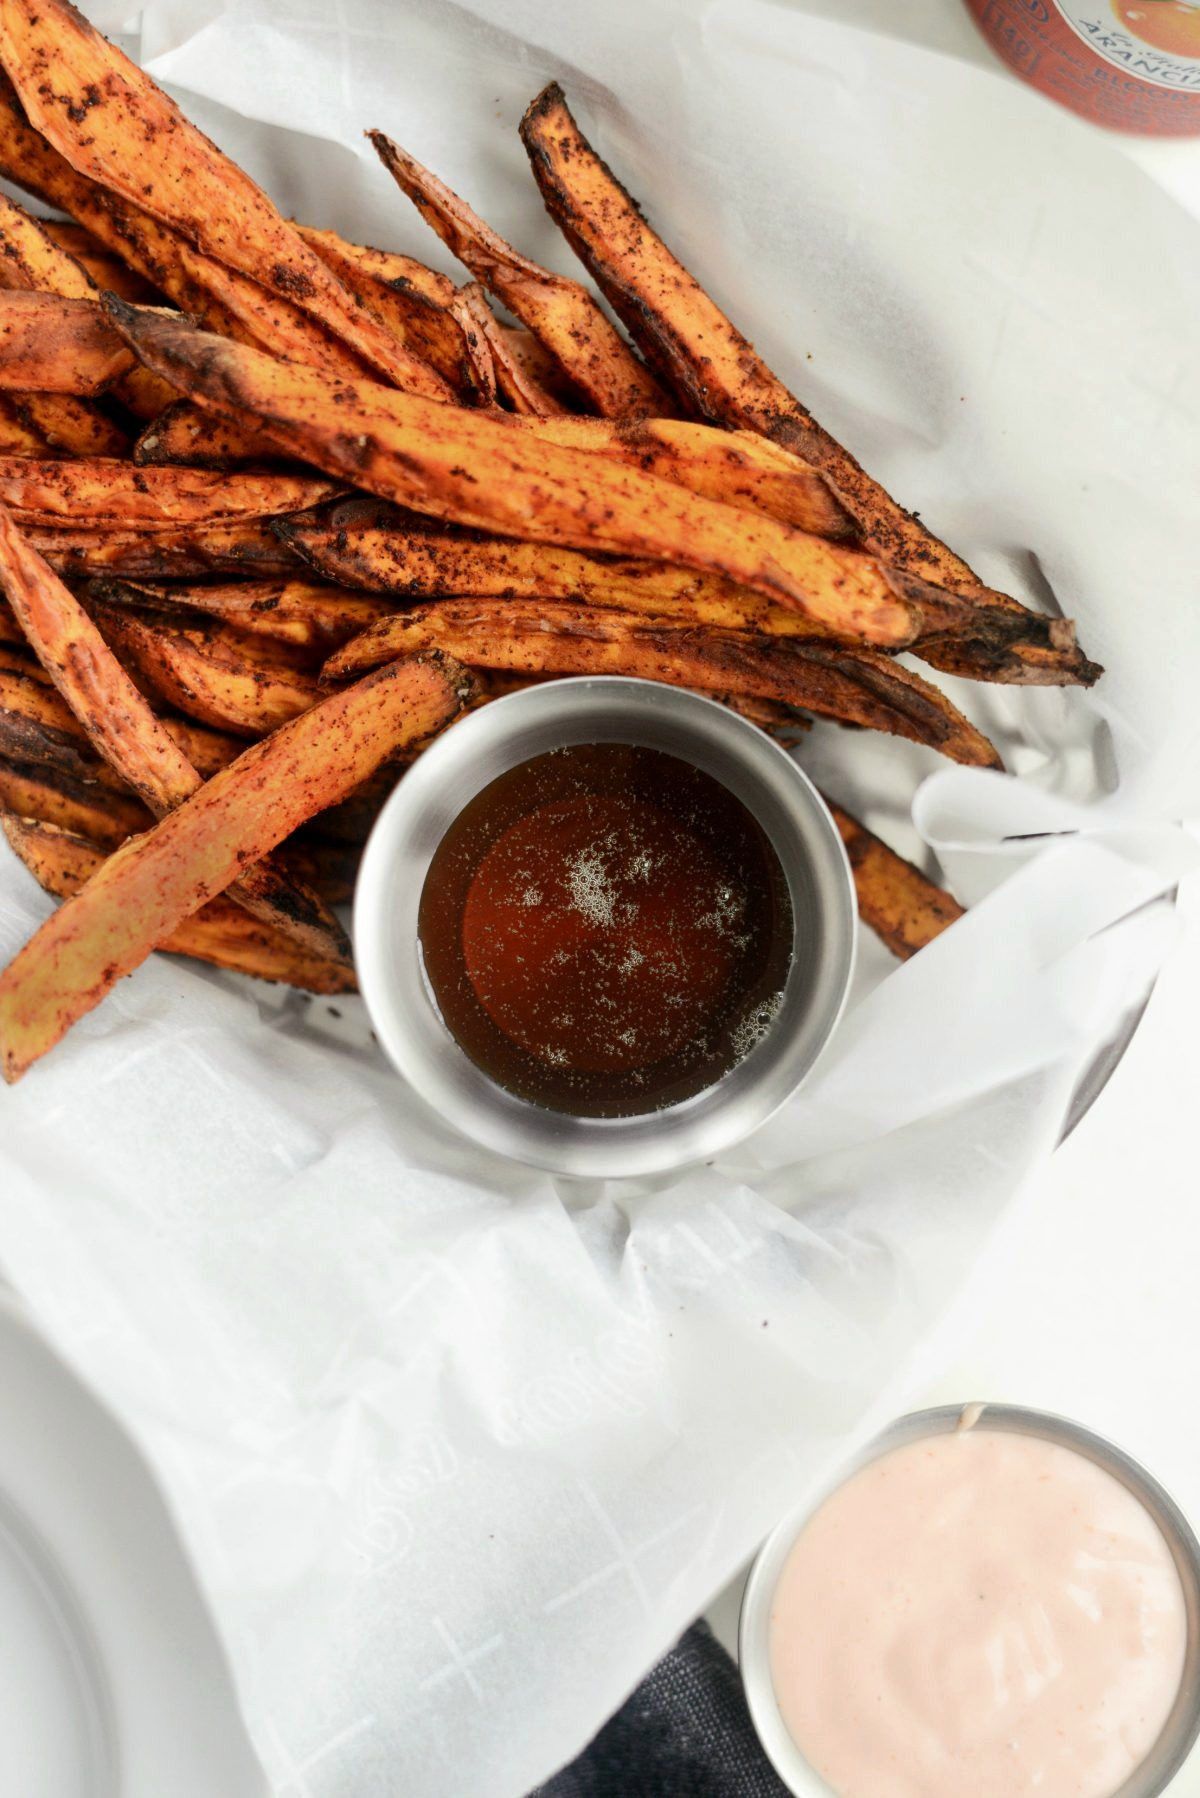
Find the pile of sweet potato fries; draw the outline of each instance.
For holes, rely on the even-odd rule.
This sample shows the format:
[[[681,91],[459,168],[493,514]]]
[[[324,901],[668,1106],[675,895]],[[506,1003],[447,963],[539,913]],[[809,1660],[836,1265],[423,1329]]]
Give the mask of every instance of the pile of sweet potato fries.
[[[332,907],[350,896],[360,845],[398,770],[464,709],[532,680],[596,672],[639,676],[710,693],[786,739],[816,715],[929,744],[960,763],[999,767],[995,749],[936,686],[895,659],[906,650],[932,668],[993,682],[1088,685],[1100,672],[1079,650],[1073,629],[987,587],[815,422],[661,241],[577,127],[556,84],[533,101],[520,129],[544,202],[629,334],[626,338],[585,286],[532,264],[382,132],[369,134],[385,167],[472,277],[462,287],[411,258],[293,223],[65,0],[0,0],[0,173],[63,221],[0,201],[0,822],[15,852],[61,904],[0,977],[0,1058],[13,1081],[156,947],[327,994],[354,987],[350,948]],[[959,914],[955,902],[846,814],[836,813],[856,871],[862,915],[898,955],[911,954]]]

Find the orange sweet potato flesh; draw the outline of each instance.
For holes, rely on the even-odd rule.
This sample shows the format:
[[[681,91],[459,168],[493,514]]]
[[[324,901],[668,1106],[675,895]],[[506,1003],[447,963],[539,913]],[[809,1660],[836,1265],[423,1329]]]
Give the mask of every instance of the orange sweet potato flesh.
[[[161,724],[80,604],[20,533],[9,514],[0,505],[0,582],[35,654],[99,754],[156,816],[184,803],[203,783],[179,744]],[[268,863],[238,887],[236,895],[271,923],[278,924],[317,954],[348,959],[344,933],[326,906]]]
[[[171,465],[178,464],[220,469],[232,468],[249,461],[260,463],[276,460],[278,453],[273,443],[244,426],[201,409],[188,400],[176,400],[157,413],[148,423],[133,447],[132,460],[139,466]]]
[[[25,536],[55,571],[70,578],[85,578],[103,572],[135,579],[192,580],[212,576],[260,578],[298,572],[297,559],[273,532],[274,520],[245,519],[167,531],[117,531],[110,528],[72,529],[25,527]]]
[[[964,913],[958,902],[841,807],[826,799],[845,845],[853,869],[860,916],[898,958],[909,959]]]
[[[43,528],[135,530],[145,532],[227,523],[244,518],[272,517],[316,504],[334,494],[336,488],[322,477],[246,470],[227,474],[189,467],[154,467],[142,469],[114,459],[41,460],[25,457],[0,459],[0,500],[22,524]]]
[[[392,658],[438,647],[466,665],[532,674],[617,674],[785,703],[846,723],[907,737],[968,765],[1000,767],[998,753],[938,689],[885,656],[822,641],[773,638],[667,620],[636,618],[624,612],[564,602],[526,603],[501,599],[490,601],[448,601],[392,615],[337,651],[326,665],[326,678],[343,678]]]
[[[221,895],[181,922],[158,946],[161,951],[182,955],[228,970],[322,994],[339,994],[355,990],[354,970],[341,960],[323,960],[305,953],[284,934],[251,917],[238,905]],[[80,891],[106,859],[106,847],[61,827],[11,814],[0,815],[0,826],[10,846],[44,889],[62,899]]]
[[[21,392],[93,396],[103,392],[134,365],[134,360],[97,303],[30,291],[0,291],[0,388]]]
[[[80,173],[174,228],[189,243],[227,267],[236,270],[304,312],[386,380],[413,379],[415,360],[284,220],[262,190],[190,122],[157,84],[96,30],[67,0],[9,0],[0,11],[0,59],[34,127]]]
[[[114,291],[134,303],[149,304],[158,303],[161,297],[149,282],[84,227],[73,220],[47,218],[38,220],[48,237],[85,270],[98,290]]]
[[[154,820],[144,807],[127,795],[112,792],[88,778],[80,778],[47,763],[25,763],[0,755],[0,810],[49,823],[80,833],[107,848],[114,848],[129,837],[149,827]]]
[[[654,368],[665,373],[687,405],[712,422],[757,431],[825,472],[857,517],[869,546],[888,561],[967,598],[984,611],[1013,612],[1023,621],[1024,637],[996,637],[981,617],[978,637],[951,641],[944,659],[937,644],[927,646],[926,660],[981,679],[1038,684],[1091,684],[1101,671],[1079,651],[1070,623],[1028,612],[1014,600],[984,588],[968,565],[903,508],[812,417],[649,226],[638,207],[578,129],[558,84],[553,82],[532,102],[521,124],[521,134],[546,206]]]
[[[674,410],[661,387],[625,342],[581,284],[550,272],[521,255],[478,217],[449,187],[378,130],[368,133],[385,166],[439,236],[480,282],[543,343],[594,410],[608,417],[662,416]]]
[[[58,399],[62,396],[0,394],[0,453],[7,455],[23,455],[46,456],[52,448],[47,438],[38,427],[23,400],[42,401],[49,399]]]
[[[188,613],[203,613],[249,635],[261,637],[324,657],[395,608],[386,600],[300,580],[250,581],[231,583],[179,583],[169,586],[138,585],[102,578],[93,584],[93,592],[100,601],[177,611],[180,623],[188,622]]]
[[[205,724],[243,736],[259,737],[307,710],[320,696],[317,681],[295,668],[256,653],[253,642],[239,639],[238,634],[206,621],[194,628],[182,627],[165,616],[97,603],[92,609],[106,641],[148,690],[175,708]]]
[[[330,698],[243,753],[184,804],[110,856],[77,895],[63,902],[0,976],[0,1067],[7,1081],[15,1081],[183,922],[316,812],[340,800],[386,760],[448,722],[459,708],[460,671],[431,660],[389,665]]]
[[[433,402],[370,383],[333,383],[316,371],[285,363],[196,330],[181,319],[133,308],[109,296],[110,313],[144,362],[201,403],[227,415],[247,414],[289,454],[417,511],[513,536],[675,563],[727,576],[805,614],[813,629],[886,648],[904,648],[918,636],[925,621],[921,604],[940,608],[943,595],[908,576],[898,577],[877,559],[746,511],[704,498],[604,455],[531,440],[518,422]]]

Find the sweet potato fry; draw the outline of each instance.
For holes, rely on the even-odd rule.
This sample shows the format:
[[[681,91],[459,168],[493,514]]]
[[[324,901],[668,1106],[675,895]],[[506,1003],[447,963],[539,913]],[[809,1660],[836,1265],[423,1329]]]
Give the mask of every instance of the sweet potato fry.
[[[134,359],[97,303],[26,291],[0,291],[0,387],[7,391],[90,396],[103,392],[134,365]]]
[[[438,647],[468,666],[509,669],[526,673],[632,675],[665,683],[777,701],[846,723],[888,732],[934,747],[955,761],[987,767],[1001,766],[996,750],[937,689],[888,658],[863,649],[851,650],[823,641],[772,638],[663,620],[636,619],[615,610],[556,602],[533,605],[501,599],[490,602],[449,601],[389,616],[335,653],[326,665],[326,678],[340,680],[388,659]]]
[[[12,607],[36,655],[101,756],[156,816],[182,804],[202,785],[201,778],[171,734],[163,728],[82,607],[23,538],[7,512],[0,505],[0,578]],[[310,952],[348,959],[346,939],[335,918],[315,896],[289,883],[270,862],[240,881],[234,893],[259,915],[295,936]]]
[[[245,633],[275,641],[324,657],[395,608],[386,601],[334,587],[287,580],[196,585],[183,583],[167,587],[141,586],[103,578],[93,584],[94,597],[109,603],[178,610],[182,624],[189,612],[206,614]]]
[[[9,79],[0,73],[0,171],[44,201],[66,211],[182,309],[212,329],[346,376],[361,372],[363,364],[353,352],[285,298],[211,256],[142,207],[80,174],[30,125]],[[139,389],[146,371],[134,371],[121,395],[138,417],[151,418],[174,397],[155,380],[153,392]],[[450,398],[449,389],[398,344],[394,353],[417,387],[438,397]],[[256,453],[250,440],[241,452],[245,457]]]
[[[283,218],[260,188],[205,137],[153,80],[91,26],[67,0],[11,0],[0,13],[0,59],[25,108],[29,121],[77,171],[178,230],[187,242],[300,309],[387,380],[417,381],[423,392],[443,385],[399,344],[361,300],[357,300]]]
[[[0,810],[49,823],[84,835],[106,848],[114,848],[129,837],[148,828],[154,821],[146,808],[126,794],[117,793],[89,779],[81,779],[48,762],[25,763],[0,755]]]
[[[541,340],[594,409],[605,417],[665,416],[674,409],[661,388],[610,323],[590,294],[578,283],[546,270],[524,257],[489,228],[457,195],[379,130],[368,134],[385,166],[436,232],[473,275]]]
[[[0,501],[21,524],[39,528],[98,529],[111,525],[118,530],[145,532],[227,523],[244,518],[272,517],[327,500],[337,489],[319,476],[245,471],[229,474],[184,467],[135,468],[125,462],[100,459],[50,461],[27,458],[0,458]]]
[[[458,710],[462,672],[435,660],[413,661],[386,667],[330,698],[245,752],[183,805],[109,857],[77,895],[64,901],[0,976],[0,1064],[6,1080],[17,1080],[125,975],[134,969],[185,920],[322,807],[335,803],[392,755],[445,724]]]
[[[286,451],[372,491],[418,510],[481,528],[568,546],[637,555],[720,573],[805,613],[813,629],[883,647],[903,648],[921,632],[924,604],[941,616],[941,594],[908,575],[898,577],[875,558],[701,496],[592,452],[536,443],[513,421],[439,404],[365,382],[351,386],[197,331],[181,320],[129,307],[111,296],[106,305],[142,360],[205,405],[224,413],[249,412]]]
[[[118,532],[106,529],[48,530],[26,527],[25,536],[57,573],[80,579],[103,571],[133,579],[162,580],[191,580],[214,576],[263,578],[299,572],[298,560],[274,533],[270,520],[249,519],[172,531]]]
[[[964,913],[956,900],[888,846],[851,815],[827,798],[827,802],[844,841],[853,870],[860,916],[898,958],[907,960]]]
[[[199,721],[242,736],[260,737],[309,708],[321,694],[316,680],[290,665],[262,654],[262,638],[256,642],[209,622],[182,629],[165,615],[97,603],[93,613],[107,643],[137,675],[140,682],[166,702]]]
[[[223,896],[212,900],[182,922],[157,946],[161,951],[182,955],[229,970],[323,994],[337,994],[355,990],[354,970],[343,962],[306,955],[282,933],[252,918],[240,907]],[[84,837],[56,826],[8,814],[0,814],[0,828],[16,854],[45,891],[64,899],[80,891],[105,860],[108,850]]]
[[[249,461],[260,463],[277,459],[278,451],[272,442],[245,427],[202,410],[187,400],[176,400],[151,419],[133,447],[132,460],[139,466],[183,464],[224,470]]]
[[[500,393],[512,411],[518,415],[540,418],[554,418],[571,413],[572,408],[565,390],[565,379],[554,365],[539,364],[537,356],[529,351],[528,345],[540,348],[530,332],[505,326],[495,319],[489,308],[485,327],[489,333],[492,358]]]
[[[471,282],[457,291],[447,310],[461,332],[471,386],[481,405],[496,407],[499,401],[499,390],[488,321],[494,322],[480,284]]]
[[[0,454],[45,456],[51,453],[51,445],[35,424],[29,406],[21,404],[23,399],[40,401],[61,396],[0,394]]]
[[[333,232],[297,225],[298,233],[347,286],[365,292],[374,311],[399,340],[431,366],[459,397],[472,404],[480,399],[469,364],[460,324],[449,311],[458,290],[449,278],[404,255],[351,244]]]
[[[87,272],[98,291],[112,291],[135,304],[160,304],[162,297],[148,281],[84,227],[73,220],[46,218],[37,221],[50,238]]]
[[[1068,621],[1044,618],[983,586],[968,565],[892,499],[808,413],[651,229],[637,205],[593,150],[571,116],[558,83],[552,83],[532,102],[521,124],[521,134],[546,206],[656,371],[664,371],[686,404],[713,422],[757,431],[826,473],[859,520],[868,546],[894,566],[908,569],[972,602],[979,614],[974,634],[947,642],[956,669],[989,680],[1091,684],[1100,671],[1081,654]],[[936,666],[944,666],[941,644],[930,641],[922,653]],[[1013,635],[1013,613],[1023,634]]]
[[[275,532],[319,572],[347,587],[405,598],[472,597],[575,598],[659,617],[672,617],[777,635],[813,635],[805,614],[774,602],[723,577],[646,561],[597,556],[548,544],[526,543],[435,523],[403,509],[360,497],[339,501],[296,518],[276,521]]]
[[[858,534],[856,521],[823,474],[768,440],[748,431],[722,430],[681,420],[613,421],[566,416],[523,420],[516,426],[536,441],[604,453],[642,470],[662,476],[702,496],[771,516],[807,532],[834,540],[854,540]]]
[[[0,653],[0,752],[14,761],[60,767],[63,771],[117,792],[128,793],[128,784],[98,756],[78,720],[36,662],[27,663]],[[203,780],[240,755],[244,741],[176,714],[159,714],[159,721]]]
[[[126,784],[98,756],[71,710],[51,684],[11,667],[0,667],[0,754],[10,761],[57,768],[77,779],[104,786],[115,792],[129,792]]]

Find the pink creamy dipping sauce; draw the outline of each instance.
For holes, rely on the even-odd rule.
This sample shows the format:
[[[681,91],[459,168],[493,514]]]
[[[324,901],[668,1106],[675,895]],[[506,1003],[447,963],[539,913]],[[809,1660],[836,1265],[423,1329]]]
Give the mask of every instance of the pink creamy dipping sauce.
[[[920,1437],[861,1467],[818,1508],[794,1542],[774,1591],[769,1624],[769,1668],[782,1721],[807,1762],[839,1798],[1111,1798],[1150,1754],[1179,1695],[1187,1646],[1187,1604],[1175,1561],[1160,1528],[1133,1492],[1087,1457],[1045,1437],[983,1427]]]

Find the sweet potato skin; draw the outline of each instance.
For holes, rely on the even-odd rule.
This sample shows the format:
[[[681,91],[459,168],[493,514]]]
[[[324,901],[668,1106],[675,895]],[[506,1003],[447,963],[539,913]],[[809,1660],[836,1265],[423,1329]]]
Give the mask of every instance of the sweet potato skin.
[[[460,674],[430,661],[412,661],[379,670],[255,744],[151,830],[123,845],[100,866],[85,888],[58,908],[0,976],[0,1069],[8,1082],[18,1079],[126,974],[131,972],[192,913],[225,890],[239,874],[313,814],[341,798],[398,749],[419,740],[448,721],[459,707]]]
[[[340,994],[357,990],[353,969],[344,962],[307,955],[280,932],[248,916],[243,909],[221,895],[184,920],[158,945],[159,950],[198,960],[220,968],[322,994]],[[106,859],[106,849],[85,837],[36,820],[0,814],[0,826],[10,846],[46,891],[62,899],[78,893]]]
[[[1023,636],[997,622],[973,635],[929,641],[921,653],[933,665],[983,679],[1048,684],[1091,684],[1102,671],[1082,654],[1066,621],[1047,619],[984,587],[967,564],[894,500],[808,412],[651,229],[641,211],[576,125],[556,81],[533,101],[521,122],[521,135],[548,210],[650,362],[701,418],[760,433],[824,472],[857,517],[867,545],[891,564],[970,600],[978,608],[1017,615],[1023,621]]]
[[[806,614],[816,630],[893,649],[911,644],[921,627],[922,584],[900,579],[874,559],[762,517],[693,495],[666,481],[585,451],[531,443],[507,421],[423,400],[368,383],[332,385],[321,375],[196,331],[184,322],[135,309],[109,297],[109,311],[143,361],[204,404],[224,413],[248,412],[290,453],[413,509],[504,534],[684,564],[726,575]]]
[[[439,647],[466,665],[534,674],[619,674],[778,702],[929,745],[967,765],[1001,766],[996,750],[937,689],[883,655],[821,641],[772,638],[668,620],[638,618],[613,610],[576,604],[499,601],[447,601],[392,615],[343,647],[326,663],[326,679],[343,679],[392,657]]]

